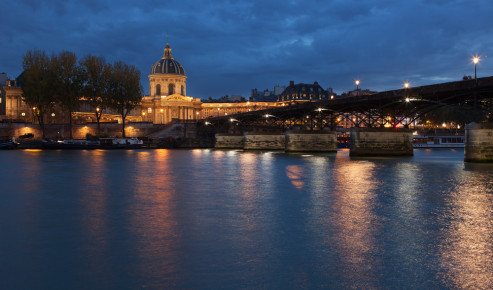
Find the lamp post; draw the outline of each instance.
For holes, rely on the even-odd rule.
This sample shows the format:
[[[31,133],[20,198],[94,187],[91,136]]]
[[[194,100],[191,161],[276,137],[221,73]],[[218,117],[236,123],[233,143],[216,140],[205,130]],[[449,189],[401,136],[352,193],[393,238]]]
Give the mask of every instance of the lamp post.
[[[359,88],[360,80],[357,79],[355,82],[355,83],[357,87],[356,89],[358,92]]]
[[[408,93],[407,91],[410,85],[409,82],[405,82],[404,84],[405,92],[404,91],[405,100],[406,102],[410,102],[409,95],[408,97]]]
[[[404,84],[405,92],[405,102],[408,103],[410,102],[410,97],[409,99],[408,93],[407,91],[410,85],[409,82],[405,82]],[[408,113],[408,109],[406,104],[405,109],[405,128],[409,128],[409,120],[407,115]]]
[[[475,56],[473,59],[474,66],[475,76],[475,82],[477,85],[477,64],[479,61],[480,60],[478,56]]]
[[[476,88],[474,94],[474,109],[477,109],[477,85],[478,87],[477,78],[477,63],[478,63],[480,59],[478,56],[474,56],[476,57],[473,57],[474,68],[475,72],[475,86]]]

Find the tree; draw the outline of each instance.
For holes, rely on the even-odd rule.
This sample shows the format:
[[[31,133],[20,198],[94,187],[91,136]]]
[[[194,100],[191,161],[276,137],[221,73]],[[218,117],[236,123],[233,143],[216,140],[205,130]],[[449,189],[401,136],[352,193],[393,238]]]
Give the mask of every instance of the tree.
[[[100,120],[104,110],[106,109],[109,104],[108,89],[108,81],[111,70],[111,66],[106,63],[105,58],[88,55],[79,62],[84,71],[85,77],[85,82],[83,90],[85,98],[91,106],[95,114],[97,122],[97,136],[100,136]]]
[[[37,119],[42,131],[42,138],[45,138],[45,131],[44,120],[45,114],[53,108],[55,102],[54,93],[54,88],[53,84],[55,79],[55,75],[50,69],[50,60],[44,51],[35,50],[33,51],[28,51],[23,57],[23,67],[24,71],[21,76],[21,86],[23,90],[23,99],[29,106],[33,108],[33,116]]]
[[[111,73],[109,74],[108,85],[108,95],[110,102],[110,107],[116,110],[122,116],[122,137],[125,138],[125,121],[127,116],[135,107],[139,105],[142,99],[142,94],[143,90],[140,81],[140,71],[135,66],[126,64],[122,62],[116,62],[111,68]]]
[[[82,96],[83,91],[82,91],[84,80],[84,76],[82,68],[78,65],[76,56],[73,52],[64,51],[57,55],[52,56],[50,64],[50,69],[54,72],[55,76],[54,85],[55,100],[58,101],[62,108],[68,111],[69,119],[69,125],[70,139],[72,139],[72,113],[78,110],[80,105],[80,99]]]

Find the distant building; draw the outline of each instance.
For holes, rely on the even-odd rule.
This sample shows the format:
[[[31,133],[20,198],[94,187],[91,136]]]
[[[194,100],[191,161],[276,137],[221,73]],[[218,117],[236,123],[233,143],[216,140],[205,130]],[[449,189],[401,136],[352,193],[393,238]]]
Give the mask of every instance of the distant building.
[[[368,89],[362,90],[363,89],[359,89],[357,90],[350,91],[348,92],[343,94],[343,96],[357,96],[370,95],[376,93],[375,91],[372,91]]]
[[[243,96],[238,95],[232,95],[229,99],[229,101],[234,102],[241,102],[246,100],[242,97]]]
[[[268,90],[270,89],[266,89],[261,93],[260,94],[257,88],[253,89],[252,88],[251,101],[276,102],[278,96],[284,91],[286,87],[282,86],[276,85],[273,91]]]
[[[286,88],[286,86],[282,86],[276,85],[278,86],[274,86],[274,94],[275,96],[279,96]]]
[[[308,102],[326,100],[330,98],[329,92],[325,90],[319,85],[317,81],[312,84],[305,84],[303,83],[295,84],[294,81],[290,81],[290,85],[277,97],[277,102],[282,103],[289,103]]]

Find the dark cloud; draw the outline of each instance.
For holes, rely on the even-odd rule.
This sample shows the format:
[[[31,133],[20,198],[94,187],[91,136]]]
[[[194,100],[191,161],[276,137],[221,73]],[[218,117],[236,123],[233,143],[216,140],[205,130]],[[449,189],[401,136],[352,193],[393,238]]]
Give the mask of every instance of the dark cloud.
[[[474,54],[480,54],[483,60],[477,70],[483,76],[493,74],[493,65],[487,57],[493,48],[493,27],[490,22],[493,6],[487,1],[436,0],[430,1],[399,1],[383,0],[373,1],[339,0],[274,1],[270,0],[246,1],[223,0],[202,2],[173,0],[165,1],[116,1],[103,0],[71,1],[61,0],[31,1],[24,0],[4,2],[0,24],[3,29],[0,50],[0,70],[12,76],[20,74],[23,54],[29,49],[43,49],[49,53],[65,50],[73,51],[81,57],[87,54],[103,56],[110,62],[121,60],[137,66],[142,71],[142,83],[148,91],[147,75],[152,64],[162,56],[167,34],[175,57],[185,68],[188,78],[188,93],[195,97],[217,97],[227,94],[249,95],[251,88],[266,89],[278,84],[285,85],[291,80],[310,83],[317,80],[325,87],[331,87],[340,92],[352,89],[356,78],[361,79],[361,86],[375,90],[385,90],[400,87],[405,80],[417,85],[460,79],[463,74],[473,74],[471,58]]]

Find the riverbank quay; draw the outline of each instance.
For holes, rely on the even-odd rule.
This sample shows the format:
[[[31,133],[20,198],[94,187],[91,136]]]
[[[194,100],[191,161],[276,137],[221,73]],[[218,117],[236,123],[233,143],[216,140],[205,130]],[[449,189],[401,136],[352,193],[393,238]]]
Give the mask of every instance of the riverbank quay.
[[[194,138],[183,139],[179,138],[175,139],[171,137],[167,138],[152,139],[146,138],[100,138],[59,140],[37,139],[30,138],[24,139],[13,139],[0,142],[0,150],[31,149],[62,150],[82,150],[101,149],[105,150],[120,149],[200,149],[213,148],[213,143],[209,140]]]

